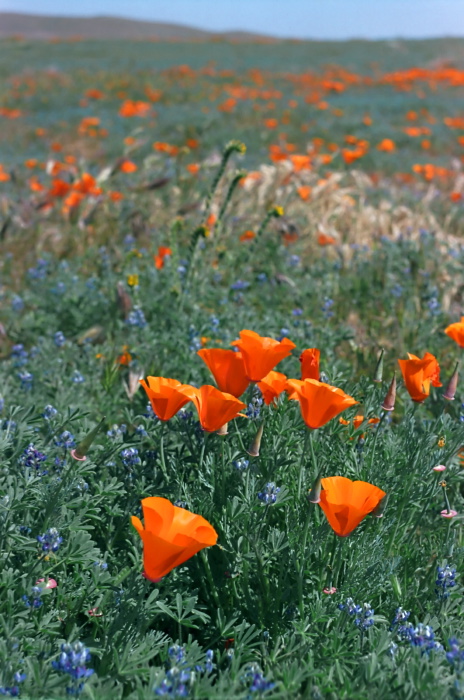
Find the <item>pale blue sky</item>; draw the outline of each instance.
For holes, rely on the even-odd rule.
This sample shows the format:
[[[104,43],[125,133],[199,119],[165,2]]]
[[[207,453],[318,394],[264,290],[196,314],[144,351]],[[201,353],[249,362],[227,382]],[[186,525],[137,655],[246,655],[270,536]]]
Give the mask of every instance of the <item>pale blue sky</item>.
[[[0,0],[0,10],[41,14],[64,15],[113,15],[139,19],[180,23],[216,31],[231,29],[241,29],[288,37],[340,39],[354,37],[373,38],[451,36],[464,36],[464,0],[130,0],[50,0]]]

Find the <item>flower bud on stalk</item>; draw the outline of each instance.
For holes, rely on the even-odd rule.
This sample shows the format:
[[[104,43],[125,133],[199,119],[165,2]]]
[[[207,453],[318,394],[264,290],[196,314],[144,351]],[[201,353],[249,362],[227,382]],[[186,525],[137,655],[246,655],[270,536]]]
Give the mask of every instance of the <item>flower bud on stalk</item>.
[[[458,372],[459,362],[457,362],[453,373],[449,381],[445,391],[442,398],[449,400],[454,400],[457,388],[458,378]]]
[[[260,452],[260,446],[264,428],[264,422],[259,427],[254,438],[247,451],[248,454],[253,457],[258,457]]]
[[[89,449],[96,437],[106,419],[104,416],[94,429],[90,431],[86,437],[79,443],[75,449],[71,450],[71,456],[75,459],[79,461],[85,461],[87,453]]]
[[[380,354],[378,358],[376,367],[373,380],[375,382],[380,383],[382,382],[383,370],[383,364],[384,350],[382,347]]]
[[[308,502],[316,504],[320,502],[320,497],[322,485],[322,479],[321,474],[319,474],[313,484],[307,496]]]
[[[393,376],[391,383],[386,396],[382,405],[383,410],[388,411],[393,411],[395,406],[396,394],[396,372]]]

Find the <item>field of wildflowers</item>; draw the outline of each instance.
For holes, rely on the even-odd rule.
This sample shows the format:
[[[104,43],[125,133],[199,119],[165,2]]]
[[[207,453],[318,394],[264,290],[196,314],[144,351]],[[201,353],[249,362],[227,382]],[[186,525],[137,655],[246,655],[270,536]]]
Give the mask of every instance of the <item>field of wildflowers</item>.
[[[43,44],[12,40],[1,42],[0,144],[0,695],[28,699],[77,697],[98,699],[196,698],[200,699],[303,698],[310,700],[464,699],[463,533],[464,395],[458,375],[464,344],[464,41],[243,44],[67,42]]]

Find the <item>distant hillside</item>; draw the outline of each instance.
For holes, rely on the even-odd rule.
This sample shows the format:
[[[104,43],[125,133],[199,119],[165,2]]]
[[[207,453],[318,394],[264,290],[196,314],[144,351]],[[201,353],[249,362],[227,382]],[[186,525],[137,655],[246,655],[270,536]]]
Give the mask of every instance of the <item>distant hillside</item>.
[[[222,33],[213,33],[199,29],[177,24],[133,20],[107,16],[85,17],[63,17],[0,12],[0,37],[7,37],[20,36],[26,39],[39,40],[47,40],[55,38],[66,39],[76,37],[87,39],[150,39],[148,38],[191,40],[205,40],[215,37],[237,41],[272,40],[268,37],[241,31],[230,31]]]

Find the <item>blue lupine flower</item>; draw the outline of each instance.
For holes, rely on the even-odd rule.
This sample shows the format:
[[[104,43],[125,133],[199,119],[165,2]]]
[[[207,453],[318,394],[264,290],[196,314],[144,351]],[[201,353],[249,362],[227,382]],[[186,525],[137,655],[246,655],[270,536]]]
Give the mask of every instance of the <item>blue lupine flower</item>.
[[[45,278],[47,273],[48,262],[42,258],[37,261],[36,267],[30,268],[28,270],[28,276],[32,279],[41,280]]]
[[[66,291],[66,286],[64,282],[58,282],[55,287],[52,288],[52,293],[56,295],[63,295]]]
[[[448,566],[443,567],[437,566],[437,578],[435,582],[436,588],[436,593],[440,598],[445,599],[449,597],[449,592],[447,589],[454,587],[456,584],[455,578],[456,576],[456,569],[451,567],[447,565]]]
[[[332,318],[334,314],[335,313],[331,310],[334,304],[334,300],[328,297],[325,297],[323,303],[322,308],[323,314],[326,319]]]
[[[252,697],[255,695],[261,695],[273,689],[277,684],[266,679],[257,664],[251,664],[249,669],[247,670],[242,678],[242,682],[247,685],[250,694],[248,697]]]
[[[44,419],[48,421],[53,419],[54,418],[55,418],[58,413],[57,409],[53,407],[53,406],[49,404],[49,405],[45,406],[43,414],[42,414]]]
[[[64,346],[66,342],[66,339],[62,331],[57,331],[54,335],[54,341],[56,346],[60,348]]]
[[[11,307],[14,312],[18,313],[22,311],[24,307],[24,302],[22,298],[18,295],[15,294],[12,298],[11,303]]]
[[[82,643],[77,641],[72,644],[63,644],[61,647],[61,652],[57,661],[52,661],[52,667],[59,672],[68,674],[75,681],[72,686],[66,688],[69,695],[79,695],[83,688],[85,680],[94,673],[93,669],[87,668],[87,664],[90,662],[91,658],[90,652]]]
[[[361,606],[357,605],[351,597],[346,599],[345,603],[341,603],[338,605],[338,609],[346,611],[350,615],[356,615],[361,614],[362,610]]]
[[[21,382],[21,387],[26,391],[30,390],[32,388],[33,378],[33,374],[25,370],[23,371],[18,373],[18,375],[17,375]]]
[[[355,621],[356,626],[363,631],[371,627],[374,623],[373,614],[374,616],[374,611],[368,603],[364,603],[361,609],[360,613],[357,614]]]
[[[410,616],[410,611],[405,611],[402,607],[398,607],[396,611],[395,610],[395,615],[392,621],[390,629],[392,630],[394,627],[400,623],[404,623]]]
[[[83,375],[76,369],[71,376],[71,381],[76,384],[80,384],[85,382],[85,379]]]
[[[177,268],[177,273],[178,273],[180,277],[184,277],[187,271],[187,267],[183,265],[179,265]]]
[[[103,561],[96,561],[92,563],[95,568],[98,568],[105,571],[108,569],[108,565],[107,562]]]
[[[130,468],[141,464],[141,460],[138,451],[138,449],[134,447],[123,449],[120,454],[123,463],[126,467]]]
[[[453,665],[456,669],[461,670],[464,665],[464,649],[461,649],[459,640],[456,638],[450,638],[449,641],[450,650],[446,654],[446,658],[449,663]]]
[[[288,262],[290,266],[295,267],[299,265],[300,261],[300,256],[296,255],[291,255],[288,260]]]
[[[249,418],[256,419],[260,417],[261,408],[263,404],[263,400],[261,397],[262,395],[258,387],[255,387],[254,394],[250,402],[247,407],[246,414]]]
[[[141,308],[135,307],[129,314],[126,321],[127,324],[133,327],[144,328],[147,326],[147,321],[146,321],[144,313]]]
[[[267,505],[273,504],[277,501],[277,496],[281,490],[279,486],[278,488],[274,482],[268,482],[265,486],[263,491],[258,493],[258,499]]]
[[[247,289],[250,285],[250,283],[246,281],[240,280],[238,280],[230,286],[230,289],[236,291],[243,290]]]
[[[242,458],[241,459],[233,461],[233,466],[239,471],[244,471],[248,468],[249,464],[249,460]]]
[[[76,444],[75,439],[73,435],[70,431],[64,430],[59,436],[55,437],[54,442],[56,446],[61,448],[70,449],[74,448]]]
[[[25,449],[20,459],[20,463],[24,465],[25,467],[36,470],[37,476],[43,476],[49,473],[45,470],[42,470],[42,465],[45,460],[46,462],[47,456],[38,450],[34,446],[31,442]]]
[[[20,694],[20,689],[18,684],[22,683],[26,678],[26,674],[18,671],[13,674],[13,681],[16,685],[8,686],[0,686],[0,695],[10,697],[18,697]]]
[[[256,277],[257,281],[261,283],[263,283],[267,281],[267,274],[265,273],[259,273]]]
[[[63,539],[56,528],[50,528],[42,535],[37,536],[37,540],[42,546],[42,551],[47,552],[51,551],[56,553],[62,543]]]
[[[395,284],[393,288],[391,289],[391,293],[395,298],[399,298],[402,296],[404,289],[403,291],[403,287],[399,284]]]
[[[22,599],[27,607],[32,607],[36,609],[43,605],[43,601],[41,600],[42,588],[39,586],[33,586],[31,589],[31,594],[32,600],[26,595],[22,595]]]
[[[296,308],[292,310],[292,315],[296,317],[303,315],[303,310],[300,308]]]
[[[107,436],[112,440],[116,440],[121,437],[126,432],[127,428],[125,424],[121,424],[119,427],[116,423],[107,431]]]
[[[398,627],[398,636],[405,641],[409,642],[412,646],[420,648],[425,652],[428,652],[432,650],[440,650],[443,648],[441,644],[436,641],[433,629],[431,626],[420,623],[415,627],[411,623],[407,623]]]

